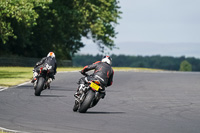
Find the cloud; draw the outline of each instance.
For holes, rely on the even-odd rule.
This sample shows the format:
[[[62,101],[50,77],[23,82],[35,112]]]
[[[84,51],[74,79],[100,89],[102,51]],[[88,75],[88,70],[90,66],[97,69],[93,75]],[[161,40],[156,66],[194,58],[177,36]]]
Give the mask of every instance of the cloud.
[[[121,9],[123,13],[122,18],[119,22],[120,24],[115,28],[119,33],[117,36],[116,42],[122,42],[126,41],[139,42],[137,41],[146,42],[155,42],[170,43],[187,42],[191,42],[196,43],[200,42],[199,33],[200,35],[200,7],[199,9],[200,1],[196,0],[191,1],[187,0],[142,0],[138,1],[126,0],[121,0],[120,3],[122,8]]]
[[[112,51],[106,50],[111,54],[141,55],[156,55],[179,56],[196,57],[200,58],[200,10],[199,6],[200,4],[200,0],[120,0],[121,11],[123,12],[122,17],[119,21],[119,25],[116,26],[116,30],[118,33],[117,37],[115,40],[116,46],[120,48],[119,50],[116,49]],[[90,42],[86,42],[86,48],[81,49],[81,53],[88,53],[96,55],[99,52],[96,45]]]

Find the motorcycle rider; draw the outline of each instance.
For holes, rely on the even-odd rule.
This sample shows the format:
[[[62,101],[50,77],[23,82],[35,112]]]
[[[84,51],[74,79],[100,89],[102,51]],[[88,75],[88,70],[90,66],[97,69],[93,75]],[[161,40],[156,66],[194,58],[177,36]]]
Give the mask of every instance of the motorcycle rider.
[[[53,66],[52,67],[50,70],[49,75],[48,84],[47,86],[49,90],[50,88],[50,84],[53,79],[55,79],[54,75],[58,72],[56,71],[57,67],[57,63],[56,61],[54,52],[49,52],[47,56],[48,57],[43,57],[39,62],[38,61],[34,67],[33,72],[33,78],[31,82],[32,83],[34,83],[36,81],[36,77],[37,77],[40,71],[40,68],[46,66],[47,63],[49,66]]]
[[[90,65],[85,66],[81,72],[84,76],[86,72],[94,69],[94,73],[93,74],[86,77],[81,78],[78,83],[79,85],[78,89],[77,90],[77,91],[74,96],[77,97],[78,97],[80,93],[80,89],[81,91],[83,85],[87,82],[92,80],[96,80],[95,79],[100,81],[101,85],[102,89],[103,88],[100,92],[102,100],[105,96],[105,87],[111,86],[112,85],[114,72],[111,66],[112,62],[112,60],[110,56],[104,56],[101,61],[98,61]]]

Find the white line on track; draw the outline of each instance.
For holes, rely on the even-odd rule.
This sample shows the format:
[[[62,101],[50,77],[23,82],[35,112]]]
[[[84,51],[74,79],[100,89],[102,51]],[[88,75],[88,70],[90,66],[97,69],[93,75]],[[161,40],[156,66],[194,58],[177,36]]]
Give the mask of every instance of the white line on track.
[[[0,92],[8,89],[10,87],[1,87],[0,85]],[[30,81],[23,83],[16,86],[22,86],[27,84],[31,82]],[[62,73],[75,72],[79,72],[77,71],[67,71],[65,72],[59,72],[57,73]],[[1,128],[1,127],[0,126],[0,128]]]
[[[27,81],[29,82],[25,82],[21,84],[20,84],[16,86],[22,86],[27,84],[31,82],[32,81]]]
[[[9,88],[7,87],[3,88],[0,88],[0,92],[5,90]]]
[[[11,132],[12,133],[27,133],[29,132],[24,132],[20,131],[7,129],[2,127],[0,127],[0,131],[10,132],[9,133]]]

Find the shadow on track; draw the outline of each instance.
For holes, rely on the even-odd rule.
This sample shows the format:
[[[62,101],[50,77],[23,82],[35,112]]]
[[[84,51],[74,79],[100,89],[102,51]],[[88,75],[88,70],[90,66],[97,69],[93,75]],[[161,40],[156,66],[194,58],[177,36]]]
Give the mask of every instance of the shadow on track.
[[[68,96],[60,95],[40,95],[40,97],[66,97]]]
[[[74,91],[75,93],[76,89],[72,88],[61,88],[53,86],[52,88],[52,85],[50,90],[57,91]]]
[[[125,112],[99,112],[90,111],[86,112],[86,114],[125,114]]]

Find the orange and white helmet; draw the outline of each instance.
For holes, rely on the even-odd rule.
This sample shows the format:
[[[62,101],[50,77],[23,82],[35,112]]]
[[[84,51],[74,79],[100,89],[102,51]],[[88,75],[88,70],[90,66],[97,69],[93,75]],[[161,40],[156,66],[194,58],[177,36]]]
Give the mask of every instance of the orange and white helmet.
[[[47,57],[52,56],[50,57],[55,58],[55,56],[54,52],[49,52],[47,56]]]
[[[102,58],[102,62],[104,62],[110,65],[112,64],[112,60],[110,56],[105,56]]]

